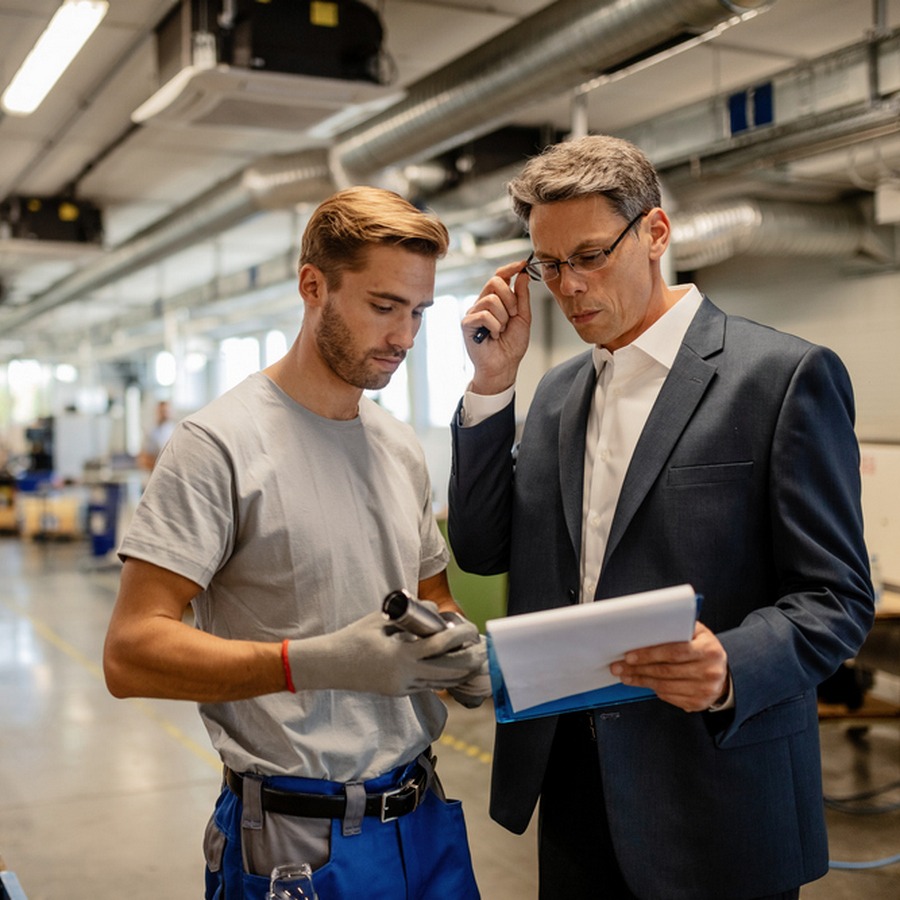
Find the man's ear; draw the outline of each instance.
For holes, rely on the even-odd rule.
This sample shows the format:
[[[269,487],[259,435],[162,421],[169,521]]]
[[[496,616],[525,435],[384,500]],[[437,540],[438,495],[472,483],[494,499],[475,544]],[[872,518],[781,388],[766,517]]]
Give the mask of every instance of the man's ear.
[[[647,214],[648,224],[651,241],[650,253],[651,259],[660,259],[669,245],[671,237],[671,222],[663,209],[656,207]]]
[[[299,269],[298,287],[300,295],[306,304],[313,307],[319,307],[324,305],[327,299],[327,283],[324,275],[319,268],[310,263],[306,263]]]

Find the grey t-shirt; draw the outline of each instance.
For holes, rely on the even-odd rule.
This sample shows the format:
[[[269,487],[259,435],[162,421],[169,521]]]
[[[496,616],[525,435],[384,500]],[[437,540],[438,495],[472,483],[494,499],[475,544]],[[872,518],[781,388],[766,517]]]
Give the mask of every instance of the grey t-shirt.
[[[197,627],[224,638],[277,641],[332,632],[376,609],[389,591],[403,587],[415,594],[418,582],[445,569],[449,554],[432,515],[430,482],[422,450],[412,430],[363,397],[358,418],[344,422],[322,418],[295,403],[262,373],[257,373],[179,424],[160,457],[120,547],[120,556],[145,560],[189,578],[205,589],[192,601]],[[439,736],[447,716],[442,702],[429,691],[401,698],[339,691],[302,691],[282,692],[242,701],[199,705],[201,716],[224,763],[236,771],[293,775],[342,781],[370,778],[413,758]]]

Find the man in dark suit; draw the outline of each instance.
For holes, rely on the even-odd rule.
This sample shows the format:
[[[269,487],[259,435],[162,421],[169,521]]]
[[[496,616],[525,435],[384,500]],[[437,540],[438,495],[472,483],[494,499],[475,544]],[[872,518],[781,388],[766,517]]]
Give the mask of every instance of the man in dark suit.
[[[800,885],[824,875],[827,863],[815,686],[857,651],[873,621],[874,602],[862,532],[858,455],[851,385],[844,367],[832,351],[720,311],[692,285],[666,286],[659,264],[672,234],[655,171],[638,148],[614,138],[593,136],[555,146],[531,160],[509,187],[517,212],[530,230],[534,251],[529,259],[500,268],[462,321],[475,375],[454,422],[449,531],[461,567],[484,575],[508,570],[510,615],[689,582],[705,598],[692,641],[637,649],[611,668],[625,684],[652,688],[651,700],[497,726],[490,814],[511,831],[523,832],[539,799],[540,898],[566,900],[639,897],[648,900],[730,900],[798,897]],[[530,332],[529,278],[543,281],[590,350],[545,374],[536,392],[515,452],[514,383]]]

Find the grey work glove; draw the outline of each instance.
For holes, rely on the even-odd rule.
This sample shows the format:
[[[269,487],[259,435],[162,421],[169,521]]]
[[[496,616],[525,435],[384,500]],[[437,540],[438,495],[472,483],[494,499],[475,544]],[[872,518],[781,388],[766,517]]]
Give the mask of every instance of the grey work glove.
[[[484,638],[480,637],[479,643],[484,655],[482,664],[477,671],[470,676],[467,680],[455,686],[448,688],[448,692],[452,698],[465,707],[471,709],[479,707],[487,697],[491,696],[491,682]]]
[[[287,652],[292,679],[297,690],[333,689],[375,693],[392,696],[403,696],[420,691],[448,689],[465,681],[480,668],[484,659],[484,649],[480,643],[476,626],[467,622],[423,638],[388,633],[384,616],[379,612],[374,612],[333,633],[289,641]]]
[[[487,697],[491,695],[491,686],[485,639],[482,635],[478,635],[478,639],[482,660],[480,667],[465,681],[447,689],[451,697],[466,708],[473,709],[479,707]],[[467,619],[455,612],[442,612],[441,616],[453,625],[470,624]]]

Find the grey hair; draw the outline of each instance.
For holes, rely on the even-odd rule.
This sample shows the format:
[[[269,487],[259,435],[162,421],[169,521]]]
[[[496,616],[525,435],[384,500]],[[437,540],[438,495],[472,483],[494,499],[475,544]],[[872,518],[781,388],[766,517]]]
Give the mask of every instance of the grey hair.
[[[520,174],[507,184],[507,189],[512,199],[515,213],[527,227],[532,208],[537,205],[594,195],[605,196],[619,215],[626,221],[661,204],[661,189],[658,175],[647,157],[634,145],[622,139],[604,135],[591,135],[552,145],[526,163]]]

